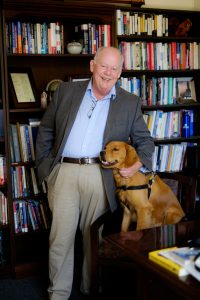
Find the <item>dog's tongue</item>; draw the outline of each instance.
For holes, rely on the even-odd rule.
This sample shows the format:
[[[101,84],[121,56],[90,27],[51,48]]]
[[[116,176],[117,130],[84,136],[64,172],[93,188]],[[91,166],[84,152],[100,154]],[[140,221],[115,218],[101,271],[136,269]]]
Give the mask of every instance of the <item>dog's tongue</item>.
[[[110,163],[106,161],[101,161],[102,164],[106,166],[110,165]]]
[[[101,161],[102,165],[106,166],[110,166],[116,164],[116,161],[109,162],[107,161]]]

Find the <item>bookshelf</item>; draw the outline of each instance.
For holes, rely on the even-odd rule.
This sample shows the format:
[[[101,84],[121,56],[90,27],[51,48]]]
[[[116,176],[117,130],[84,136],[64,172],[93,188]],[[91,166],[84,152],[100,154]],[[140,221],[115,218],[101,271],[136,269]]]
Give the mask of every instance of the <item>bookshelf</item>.
[[[91,26],[91,32],[95,31],[97,36],[104,32],[100,39],[107,43],[118,46],[125,42],[130,44],[136,42],[156,44],[163,43],[167,45],[171,43],[200,43],[200,37],[198,31],[198,20],[200,13],[168,10],[135,8],[120,6],[121,12],[137,13],[150,15],[157,14],[171,17],[175,15],[182,20],[187,15],[193,22],[192,28],[187,37],[183,37],[127,34],[119,34],[117,28],[116,11],[120,9],[116,4],[94,3],[82,1],[67,1],[39,0],[29,1],[29,6],[25,0],[16,1],[12,0],[1,0],[0,55],[1,72],[0,99],[1,97],[0,109],[3,109],[5,133],[5,137],[0,139],[0,150],[6,157],[7,184],[3,186],[8,199],[8,225],[4,225],[7,234],[8,266],[5,268],[0,265],[0,272],[4,277],[7,273],[14,275],[29,274],[42,266],[47,267],[49,222],[48,218],[42,221],[42,226],[37,228],[37,222],[31,219],[35,212],[37,220],[37,205],[39,205],[40,218],[43,218],[41,209],[45,209],[46,198],[44,187],[34,186],[34,156],[26,157],[23,151],[26,147],[27,154],[32,156],[33,146],[29,146],[33,137],[29,137],[30,141],[27,143],[26,136],[20,134],[21,139],[25,141],[25,146],[20,148],[20,141],[18,137],[18,158],[16,162],[16,148],[12,144],[13,137],[10,133],[10,124],[23,128],[28,127],[28,133],[32,122],[37,122],[43,115],[44,109],[41,105],[41,95],[47,95],[47,103],[51,100],[52,90],[46,89],[54,83],[81,78],[86,78],[90,77],[89,62],[95,53],[95,47],[98,47],[99,38],[92,45],[87,44],[81,54],[68,54],[67,49],[67,44],[73,41],[87,41],[89,35],[85,35],[86,29]],[[171,145],[183,143],[197,144],[189,150],[193,153],[198,151],[200,139],[199,111],[200,101],[199,87],[200,75],[199,67],[188,69],[155,70],[151,66],[145,69],[136,69],[129,66],[123,69],[122,77],[126,79],[130,77],[136,77],[150,83],[153,78],[193,78],[195,85],[196,102],[192,103],[152,104],[144,103],[143,108],[145,113],[161,110],[166,113],[183,110],[194,110],[194,134],[189,137],[176,136],[159,138],[155,139],[156,145]],[[52,50],[38,50],[38,46],[23,48],[23,43],[13,48],[14,33],[19,26],[23,30],[33,32],[37,28],[36,24],[42,24],[40,31],[46,34],[46,44],[48,40],[48,27],[59,25],[60,34],[57,42],[62,47]],[[19,83],[23,77],[34,100],[30,101],[25,94],[25,100],[21,103],[16,86],[16,76]],[[30,216],[28,228],[24,224],[24,220],[19,218],[21,224],[15,223],[14,210],[23,215],[24,207]],[[199,174],[199,168],[194,161],[187,172]],[[27,183],[30,188],[26,194]],[[0,224],[0,230],[5,229]],[[105,40],[105,27],[107,31]],[[14,73],[14,81],[11,75]]]
[[[114,36],[112,32],[115,11],[113,5],[106,6],[99,3],[93,3],[54,1],[31,1],[28,7],[26,1],[14,1],[4,0],[2,6],[2,12],[3,28],[2,32],[3,38],[4,67],[2,71],[5,77],[4,88],[5,92],[6,112],[7,142],[9,150],[7,154],[8,199],[10,212],[10,237],[12,244],[10,256],[13,276],[34,272],[37,268],[47,270],[48,256],[48,237],[50,222],[50,214],[48,208],[45,187],[37,185],[37,178],[34,166],[34,144],[33,123],[40,120],[45,110],[41,103],[41,95],[47,96],[47,105],[51,98],[53,90],[48,88],[62,81],[73,80],[73,78],[86,78],[90,77],[89,63],[99,45],[110,45],[114,43]],[[83,42],[83,51],[79,54],[69,54],[66,45],[74,40]],[[28,93],[21,95],[24,83]]]
[[[10,212],[8,202],[8,190],[6,170],[8,165],[7,166],[6,155],[8,148],[7,138],[6,133],[6,107],[7,107],[5,99],[5,91],[4,87],[5,83],[4,68],[3,42],[2,28],[3,24],[2,25],[1,3],[0,5],[0,65],[0,277],[7,276],[12,272],[12,259],[10,254],[12,247],[12,241],[10,231],[11,233],[11,226],[9,221],[10,219]]]
[[[156,145],[153,167],[155,171],[173,172],[180,171],[189,172],[194,175],[194,171],[189,164],[191,153],[199,153],[200,131],[199,113],[200,101],[199,89],[200,67],[200,50],[199,45],[200,40],[197,23],[198,25],[199,12],[160,9],[134,8],[129,9],[120,7],[116,11],[116,44],[121,50],[124,56],[124,69],[119,84],[126,89],[142,97],[144,117]],[[184,122],[184,115],[189,114],[190,124],[190,129]],[[180,24],[180,28],[183,28],[183,23],[187,23],[189,30],[185,33],[178,29]],[[190,92],[189,97],[181,92],[188,84]],[[183,163],[182,159],[178,164],[175,156],[178,152],[178,157],[187,158]],[[198,165],[197,175],[199,171],[199,164],[197,160],[194,165]],[[174,156],[173,162],[168,160]],[[170,156],[173,150],[174,155]]]

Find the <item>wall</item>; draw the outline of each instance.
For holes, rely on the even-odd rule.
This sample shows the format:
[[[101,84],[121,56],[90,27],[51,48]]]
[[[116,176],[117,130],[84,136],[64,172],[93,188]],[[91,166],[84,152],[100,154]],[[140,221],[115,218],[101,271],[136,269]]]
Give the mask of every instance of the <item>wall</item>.
[[[200,10],[200,0],[145,0],[145,4],[143,7],[161,8],[172,9],[177,9],[182,10],[180,9],[187,10]]]

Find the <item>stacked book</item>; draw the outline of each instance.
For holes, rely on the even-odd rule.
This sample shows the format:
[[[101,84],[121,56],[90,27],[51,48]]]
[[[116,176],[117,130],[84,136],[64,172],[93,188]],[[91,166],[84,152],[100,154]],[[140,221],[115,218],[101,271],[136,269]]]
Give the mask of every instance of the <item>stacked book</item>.
[[[149,252],[148,256],[150,260],[154,262],[175,274],[181,277],[181,276],[185,276],[189,274],[191,275],[199,281],[200,281],[200,271],[198,270],[197,261],[197,256],[200,255],[200,248],[188,247],[169,247],[171,248],[167,248],[153,251]]]

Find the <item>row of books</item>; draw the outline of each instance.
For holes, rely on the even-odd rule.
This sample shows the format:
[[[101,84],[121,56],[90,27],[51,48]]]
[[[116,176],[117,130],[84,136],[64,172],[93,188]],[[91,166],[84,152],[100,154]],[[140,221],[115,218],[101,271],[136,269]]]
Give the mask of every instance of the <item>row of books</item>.
[[[0,186],[5,184],[7,181],[6,165],[6,160],[5,156],[0,154]]]
[[[143,116],[149,130],[153,138],[171,138],[184,137],[190,137],[194,136],[194,110],[185,110],[175,111],[165,112],[161,110],[157,109],[159,110],[148,111],[144,111],[144,112]],[[188,132],[187,136],[185,134],[185,120],[184,116],[186,112],[188,115]]]
[[[64,53],[63,25],[58,22],[46,23],[47,22],[41,23],[34,23],[17,21],[15,22],[10,22],[6,23],[6,34],[7,50],[9,54],[19,54],[23,53],[28,54],[59,54]]]
[[[160,227],[159,228],[159,233],[158,235],[160,243],[160,246],[164,248],[169,247],[171,247],[175,245],[176,239],[176,226],[175,228],[174,224],[167,224],[169,225],[164,225]]]
[[[187,146],[187,142],[181,142],[183,143],[175,144],[163,144],[157,145],[156,144],[154,154],[153,152],[152,167],[153,171],[162,172],[178,172],[182,171],[184,165]]]
[[[27,166],[19,165],[21,166],[15,166],[11,167],[12,183],[12,194],[13,198],[22,198],[29,197],[32,195],[36,196],[40,194],[41,193],[46,193],[46,188],[44,182],[40,187],[38,184],[37,175],[35,167]]]
[[[117,35],[126,35],[149,36],[156,36],[161,37],[168,36],[168,16],[161,14],[159,14],[138,12],[120,11],[122,10],[118,9],[116,11],[116,17]]]
[[[23,201],[14,201],[13,204],[14,215],[15,233],[26,233],[30,230],[48,229],[50,225],[50,221],[48,209],[45,203],[41,201],[36,201],[29,199],[31,200]]]
[[[95,54],[98,48],[103,46],[108,47],[106,46],[111,46],[111,29],[110,24],[96,25],[97,24],[87,23],[75,26],[75,37],[76,35],[78,41],[82,44],[83,48],[82,49],[82,54]]]
[[[199,69],[200,65],[200,48],[199,43],[195,42],[170,42],[166,43],[156,42],[158,43],[152,42],[138,41],[132,42],[120,41],[119,47],[124,57],[124,66],[123,66],[125,70],[176,70],[195,69]]]
[[[0,223],[4,225],[8,224],[8,212],[7,207],[8,207],[7,203],[7,199],[5,195],[0,190]]]
[[[64,30],[63,24],[57,22],[45,23],[47,22],[39,23],[34,23],[17,21],[15,22],[8,22],[6,25],[6,32],[7,52],[10,54],[64,54],[65,51]],[[111,29],[110,24],[103,24],[99,25],[88,23],[79,25],[75,27],[75,31],[74,35],[81,43],[83,47],[82,52],[84,54],[92,54],[96,53],[97,48],[103,46],[111,46]]]
[[[143,101],[143,105],[149,105],[147,106],[158,105],[164,105],[177,104],[186,100],[190,99],[196,102],[196,95],[194,79],[193,77],[156,77],[148,78],[144,75],[136,77],[121,77],[118,81],[119,86],[131,93],[141,97]]]
[[[197,264],[196,259],[197,259],[197,255],[200,255],[200,248],[180,247],[169,247],[171,248],[167,248],[156,250],[149,252],[148,256],[150,260],[156,263],[166,269],[170,271],[180,277],[185,276],[189,274],[195,278],[199,281],[200,281],[200,277],[199,264],[196,269],[195,265]]]
[[[40,121],[39,121],[32,124],[21,124],[18,122],[15,124],[10,124],[10,136],[11,162],[30,162],[35,160],[35,146],[38,129],[38,127],[40,123]]]

